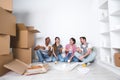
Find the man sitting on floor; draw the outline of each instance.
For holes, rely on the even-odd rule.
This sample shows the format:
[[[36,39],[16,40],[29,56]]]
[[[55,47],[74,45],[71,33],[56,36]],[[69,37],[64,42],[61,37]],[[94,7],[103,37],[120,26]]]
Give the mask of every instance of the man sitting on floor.
[[[52,46],[50,44],[50,39],[51,38],[47,37],[45,39],[45,45],[41,45],[43,46],[39,45],[34,48],[34,49],[39,59],[39,62],[46,63],[44,62],[49,62],[53,59],[51,59],[52,50]]]
[[[94,60],[96,55],[94,51],[93,53],[93,48],[90,44],[86,42],[86,37],[80,37],[80,41],[81,43],[80,47],[77,48],[77,52],[75,52],[74,56],[75,56],[81,61],[86,64],[87,63],[95,61]]]

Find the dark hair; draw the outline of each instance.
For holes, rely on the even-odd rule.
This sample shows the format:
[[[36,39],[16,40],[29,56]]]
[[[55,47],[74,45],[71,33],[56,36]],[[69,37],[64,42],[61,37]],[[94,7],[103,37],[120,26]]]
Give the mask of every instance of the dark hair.
[[[45,40],[49,39],[50,41],[50,37],[46,37]]]
[[[56,39],[60,40],[60,38],[59,37],[55,37],[55,41]]]
[[[82,36],[82,37],[79,38],[82,39],[80,38],[84,39],[86,42],[86,37]]]
[[[54,51],[58,50],[57,49],[56,41],[53,45]],[[60,40],[60,38],[59,37],[55,37],[55,41],[56,39]]]
[[[71,37],[73,38],[70,38],[73,42],[74,45],[76,42],[75,38]]]

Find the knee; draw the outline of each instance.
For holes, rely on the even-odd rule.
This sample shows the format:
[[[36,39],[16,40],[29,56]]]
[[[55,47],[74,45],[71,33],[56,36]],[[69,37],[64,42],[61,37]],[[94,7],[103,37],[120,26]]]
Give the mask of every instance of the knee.
[[[60,59],[61,63],[62,62],[66,61],[64,59]]]

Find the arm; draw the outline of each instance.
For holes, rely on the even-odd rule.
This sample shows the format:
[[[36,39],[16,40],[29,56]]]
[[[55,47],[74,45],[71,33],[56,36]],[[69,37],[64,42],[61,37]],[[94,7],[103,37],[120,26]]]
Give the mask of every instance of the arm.
[[[59,51],[61,53],[62,53],[63,47],[61,44]]]
[[[54,47],[52,47],[52,51],[53,55],[57,58],[57,55],[55,54]]]
[[[66,57],[68,54],[69,50],[68,49],[68,45],[66,45],[65,49]]]
[[[77,50],[77,48],[75,44],[73,47],[73,51],[71,57],[69,58],[70,62],[74,56],[74,54]]]
[[[40,49],[45,50],[45,48],[46,47],[42,46],[39,45],[35,47],[34,50],[36,50]]]
[[[80,61],[81,60],[90,54],[92,49],[90,47],[87,52],[88,53],[86,53],[82,56],[80,57]]]

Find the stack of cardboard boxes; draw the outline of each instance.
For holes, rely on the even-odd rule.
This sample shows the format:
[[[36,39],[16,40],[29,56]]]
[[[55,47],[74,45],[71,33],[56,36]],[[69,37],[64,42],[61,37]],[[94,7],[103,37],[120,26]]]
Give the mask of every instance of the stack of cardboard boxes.
[[[12,11],[12,0],[0,0],[0,76],[8,72],[9,70],[5,68],[4,69],[4,65],[12,61],[14,60],[12,59],[16,59],[15,58],[20,60],[28,64],[30,64],[32,61],[32,53],[33,55],[32,49],[34,45],[34,33],[40,32],[39,31],[34,29],[34,27],[29,26],[27,27],[23,24],[22,23],[18,24],[16,24],[16,18],[12,13],[11,15]],[[12,48],[12,52],[10,52],[10,48]]]
[[[10,36],[16,36],[16,20],[15,16],[8,12],[6,11],[8,11],[12,12],[12,8],[11,4],[12,6],[12,1],[10,0],[0,0],[0,76],[4,74],[9,71],[9,70],[3,67],[3,65],[8,63],[12,61],[13,60],[13,56],[10,51]]]
[[[29,27],[25,27],[25,25],[21,23],[20,23],[16,25],[16,31],[17,29],[16,37],[11,37],[11,46],[13,49],[12,48],[13,52],[14,58],[18,59],[26,63],[26,64],[30,64],[32,61],[33,50],[32,52],[33,49],[32,49],[34,45],[34,34],[39,32],[39,31],[34,29],[34,27],[30,27],[29,25]]]

